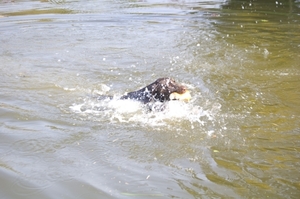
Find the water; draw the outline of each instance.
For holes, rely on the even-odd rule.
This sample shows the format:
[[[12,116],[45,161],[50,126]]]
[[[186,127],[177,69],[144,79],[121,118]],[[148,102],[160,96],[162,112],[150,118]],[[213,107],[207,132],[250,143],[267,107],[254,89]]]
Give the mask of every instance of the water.
[[[0,180],[0,198],[209,198],[300,198],[299,149],[300,81],[300,14],[300,1],[151,1],[7,1],[0,1],[0,87]],[[126,92],[136,90],[164,76],[171,76],[188,87],[192,95],[191,103],[170,102],[164,111],[149,112],[140,103],[116,99]],[[96,100],[96,95],[111,95],[116,97],[112,100]]]

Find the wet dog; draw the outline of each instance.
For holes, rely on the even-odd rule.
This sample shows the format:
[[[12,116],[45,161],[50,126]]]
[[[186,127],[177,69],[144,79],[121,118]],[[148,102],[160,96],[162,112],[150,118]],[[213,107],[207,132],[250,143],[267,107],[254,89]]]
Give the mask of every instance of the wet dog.
[[[182,85],[176,82],[174,79],[170,78],[159,78],[154,82],[147,86],[139,90],[127,93],[127,94],[122,96],[120,99],[128,99],[140,101],[146,104],[150,102],[163,102],[172,100],[176,100],[189,101],[191,97],[190,93],[185,86]]]
[[[137,101],[142,102],[149,111],[162,111],[166,109],[167,103],[164,102],[174,100],[185,101],[189,101],[191,98],[190,92],[188,91],[186,87],[178,83],[172,78],[159,78],[154,82],[143,88],[139,90],[127,93],[119,98],[121,100],[133,100]],[[97,100],[111,100],[115,98],[111,96],[100,95],[102,96],[97,96]]]

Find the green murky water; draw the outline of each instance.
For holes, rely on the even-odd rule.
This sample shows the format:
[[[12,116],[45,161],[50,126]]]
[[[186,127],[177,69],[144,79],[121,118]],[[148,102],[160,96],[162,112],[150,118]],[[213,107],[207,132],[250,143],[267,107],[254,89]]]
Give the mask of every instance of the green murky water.
[[[299,152],[300,148],[300,64],[300,1],[154,1],[7,1],[0,1],[0,188],[0,198],[209,198],[300,198]],[[164,112],[146,112],[139,103],[115,100],[109,101],[97,101],[92,96],[102,94],[118,96],[146,85],[163,76],[170,76],[183,83],[191,90],[193,98],[189,104],[170,102]]]

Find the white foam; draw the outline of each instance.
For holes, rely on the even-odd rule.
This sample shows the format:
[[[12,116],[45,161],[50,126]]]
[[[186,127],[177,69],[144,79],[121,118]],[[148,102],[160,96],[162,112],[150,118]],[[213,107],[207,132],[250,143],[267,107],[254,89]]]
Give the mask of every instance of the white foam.
[[[90,120],[99,121],[109,121],[112,123],[129,123],[133,125],[141,125],[154,127],[161,126],[169,128],[179,128],[181,122],[189,123],[191,129],[195,128],[195,125],[201,126],[205,125],[209,121],[213,121],[221,107],[221,105],[217,103],[213,104],[206,102],[203,107],[194,104],[195,102],[186,103],[181,101],[171,101],[164,104],[158,102],[151,105],[143,105],[142,103],[132,100],[106,99],[102,100],[98,100],[94,98],[87,97],[82,103],[74,104],[69,108],[73,111],[81,116],[79,117],[86,117]],[[151,112],[149,107],[153,108]],[[164,106],[163,110],[160,109]]]

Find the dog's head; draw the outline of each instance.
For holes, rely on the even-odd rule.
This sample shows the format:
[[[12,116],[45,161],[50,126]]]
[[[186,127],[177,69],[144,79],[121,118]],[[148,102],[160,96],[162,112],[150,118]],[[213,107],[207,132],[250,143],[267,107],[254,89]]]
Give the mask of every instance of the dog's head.
[[[150,91],[153,98],[156,100],[163,102],[163,101],[176,100],[189,101],[191,97],[190,93],[186,88],[186,87],[176,82],[174,79],[170,78],[160,78],[155,81],[155,82],[151,84],[147,87]]]

